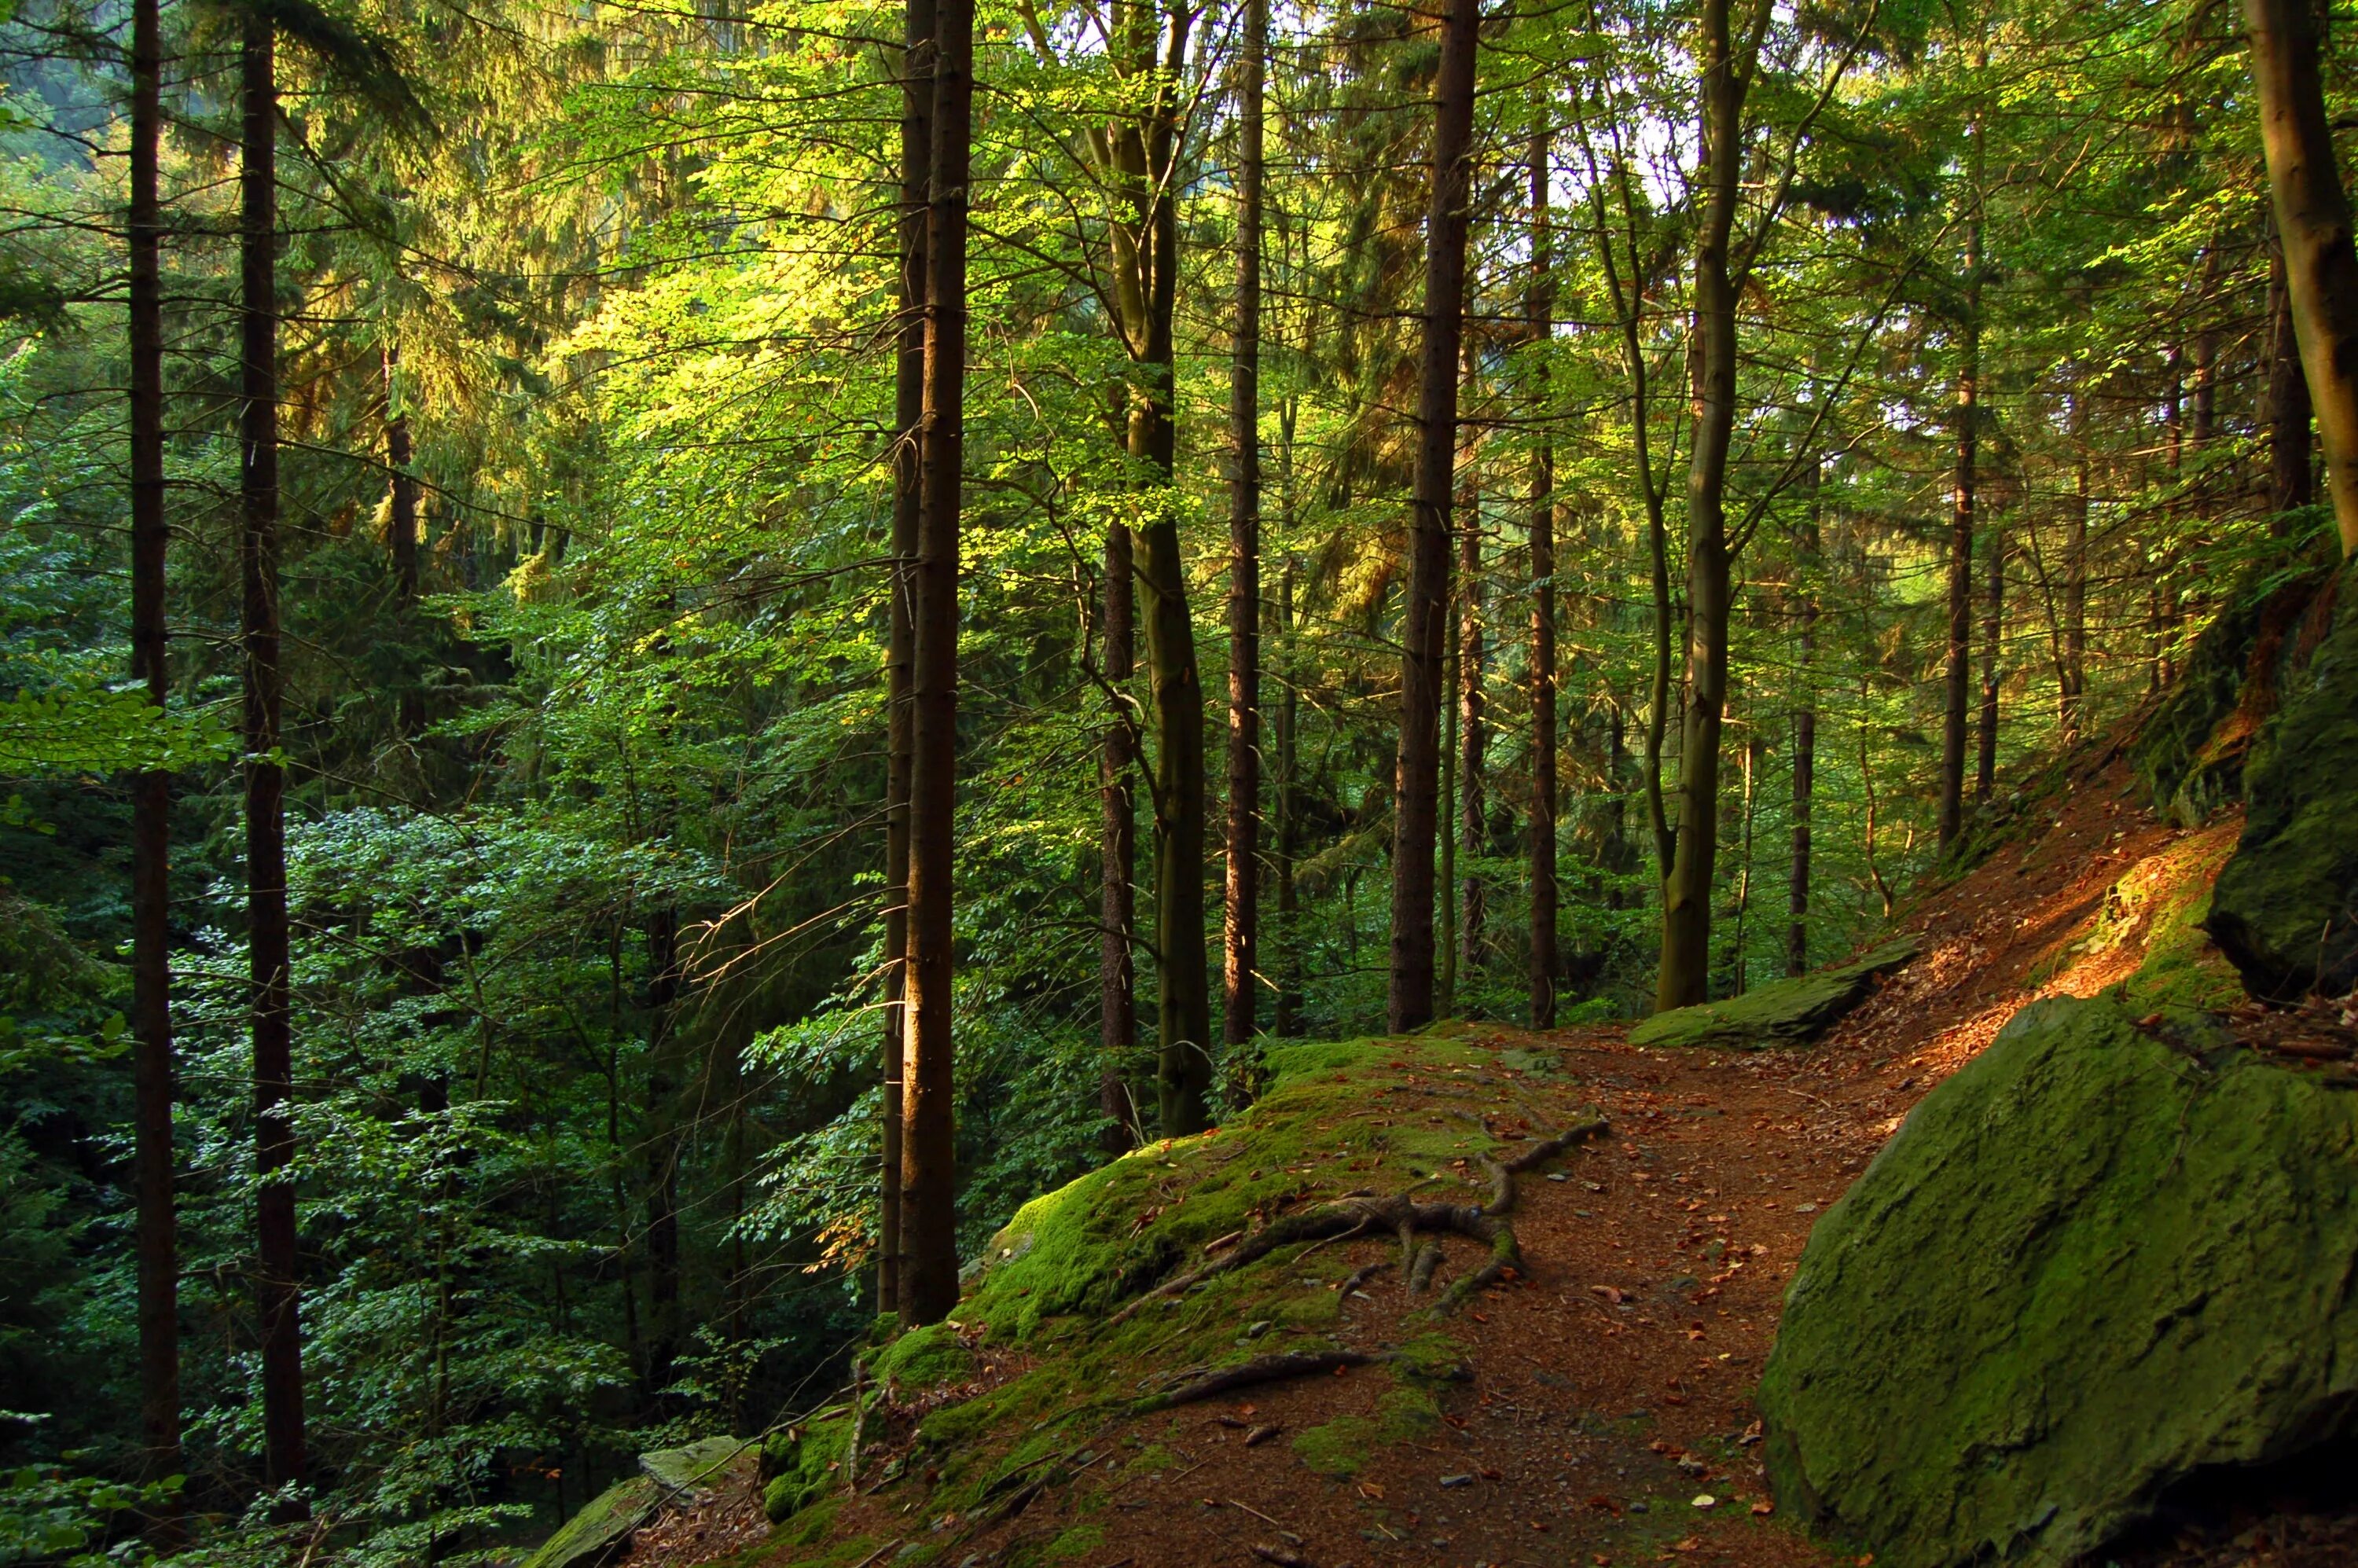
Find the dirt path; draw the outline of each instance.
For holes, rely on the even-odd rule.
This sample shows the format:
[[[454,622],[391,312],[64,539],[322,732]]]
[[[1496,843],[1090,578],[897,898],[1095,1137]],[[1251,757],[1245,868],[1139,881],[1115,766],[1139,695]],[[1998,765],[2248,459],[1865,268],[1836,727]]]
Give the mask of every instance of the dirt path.
[[[1504,1027],[1465,1025],[1461,1039],[1499,1051],[1498,1066],[1434,1082],[1386,1114],[1439,1119],[1470,1109],[1539,1130],[1594,1104],[1610,1118],[1613,1140],[1567,1158],[1550,1179],[1526,1178],[1516,1219],[1530,1273],[1476,1298],[1447,1326],[1470,1350],[1474,1379],[1443,1400],[1444,1424],[1315,1471],[1290,1444],[1295,1434],[1355,1415],[1379,1428],[1391,1379],[1374,1369],[1298,1381],[1108,1427],[1075,1484],[985,1532],[955,1540],[957,1527],[874,1502],[876,1533],[946,1547],[942,1563],[977,1568],[1054,1540],[1078,1568],[1187,1568],[1201,1563],[1296,1561],[1324,1568],[1399,1563],[1475,1565],[1712,1562],[1772,1568],[1844,1562],[1792,1531],[1766,1500],[1750,1395],[1774,1334],[1779,1305],[1815,1217],[1840,1196],[1923,1092],[1974,1055],[2033,994],[2091,994],[2134,970],[2142,950],[2133,929],[2073,953],[2123,873],[2154,857],[2198,853],[2234,823],[2187,835],[2162,826],[2136,807],[2125,770],[2118,764],[2068,789],[2041,837],[2006,850],[1900,921],[1931,938],[1925,951],[1815,1049],[1742,1055],[1639,1050],[1618,1026],[1534,1035]],[[1340,1304],[1344,1343],[1390,1344],[1413,1336],[1427,1299],[1408,1295],[1393,1271]],[[1325,1283],[1396,1255],[1390,1242],[1366,1237],[1303,1260],[1286,1286]],[[1169,1451],[1159,1473],[1116,1467],[1149,1445]]]

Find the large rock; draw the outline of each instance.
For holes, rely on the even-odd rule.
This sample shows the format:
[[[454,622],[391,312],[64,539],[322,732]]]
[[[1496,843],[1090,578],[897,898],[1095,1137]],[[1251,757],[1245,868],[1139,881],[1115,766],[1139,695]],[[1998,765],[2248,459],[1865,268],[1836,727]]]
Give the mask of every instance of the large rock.
[[[527,1559],[523,1568],[594,1568],[619,1552],[632,1532],[655,1515],[664,1498],[661,1487],[646,1475],[634,1475],[615,1485],[580,1509]]]
[[[1887,942],[1849,964],[1758,986],[1736,998],[1658,1013],[1634,1027],[1628,1038],[1639,1045],[1752,1049],[1804,1044],[1815,1039],[1870,992],[1877,977],[1907,962],[1919,951],[1921,939],[1910,934]]]
[[[2341,1433],[2358,1400],[2358,1095],[2253,1056],[2198,1013],[2180,1012],[2146,1032],[2115,1001],[2055,999],[2025,1009],[1982,1055],[1924,1099],[1849,1194],[1820,1221],[1801,1262],[1760,1390],[1769,1479],[1782,1506],[1890,1568],[2066,1563],[2147,1514],[2171,1483],[2201,1467],[2268,1463]]]
[[[2207,926],[2212,937],[2257,995],[2287,1000],[2312,988],[2338,996],[2358,985],[2358,596],[2345,572],[2326,589],[2333,623],[2314,654],[2291,676],[2282,704],[2255,743],[2243,774],[2249,807],[2242,840],[2219,878]]]

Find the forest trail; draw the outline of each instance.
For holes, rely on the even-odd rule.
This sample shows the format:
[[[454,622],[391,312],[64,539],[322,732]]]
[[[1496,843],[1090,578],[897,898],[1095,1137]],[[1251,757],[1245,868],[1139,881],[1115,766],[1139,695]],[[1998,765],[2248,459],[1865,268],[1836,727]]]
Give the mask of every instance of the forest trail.
[[[1779,1303],[1816,1217],[1839,1198],[1920,1097],[1987,1044],[2006,1019],[2038,994],[2090,995],[2134,972],[2145,954],[2141,888],[2212,875],[2240,827],[2236,816],[2190,832],[2157,822],[2116,757],[2057,790],[2046,830],[2003,846],[1971,874],[1899,912],[1895,925],[1929,938],[1920,953],[1813,1048],[1748,1053],[1638,1049],[1620,1024],[1538,1033],[1481,1023],[1449,1026],[1453,1041],[1496,1064],[1411,1075],[1411,1087],[1384,1089],[1384,1116],[1437,1126],[1472,1113],[1502,1137],[1543,1136],[1594,1105],[1610,1120],[1611,1135],[1522,1180],[1515,1219],[1529,1272],[1471,1299],[1445,1325],[1468,1354],[1473,1378],[1444,1399],[1438,1425],[1330,1454],[1296,1445],[1304,1432],[1372,1434],[1384,1428],[1388,1379],[1368,1368],[1282,1382],[1100,1427],[1076,1454],[1071,1483],[990,1521],[936,1516],[896,1488],[846,1500],[825,1542],[753,1546],[747,1562],[887,1563],[912,1542],[940,1548],[926,1560],[984,1568],[1028,1547],[1078,1568],[1174,1568],[1213,1563],[1577,1564],[1696,1562],[1779,1567],[1845,1563],[1776,1519],[1758,1468],[1751,1391],[1775,1333]],[[747,1550],[761,1519],[749,1480],[706,1511],[643,1531],[629,1561],[680,1568]],[[1373,1347],[1413,1339],[1429,1300],[1406,1293],[1391,1268],[1340,1305],[1337,1341]],[[1389,1239],[1369,1236],[1315,1249],[1284,1268],[1279,1289],[1325,1288],[1396,1253]],[[984,1379],[1014,1374],[1025,1357],[983,1348]],[[1339,1193],[1349,1167],[1339,1149],[1316,1184]],[[1112,1464],[1144,1446],[1163,1457],[1158,1469]],[[1458,1241],[1451,1267],[1470,1266],[1472,1244]]]

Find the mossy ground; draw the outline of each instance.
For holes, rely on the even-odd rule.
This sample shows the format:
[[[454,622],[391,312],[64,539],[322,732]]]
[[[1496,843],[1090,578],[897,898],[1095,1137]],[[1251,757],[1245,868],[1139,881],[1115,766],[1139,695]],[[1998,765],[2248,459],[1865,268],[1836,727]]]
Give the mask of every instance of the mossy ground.
[[[1119,1315],[1157,1283],[1206,1262],[1208,1247],[1303,1206],[1359,1191],[1478,1202],[1482,1160],[1516,1138],[1553,1132],[1517,1100],[1518,1081],[1563,1080],[1549,1053],[1519,1052],[1519,1065],[1445,1028],[1408,1039],[1274,1044],[1267,1050],[1268,1087],[1249,1112],[1200,1137],[1153,1141],[1025,1206],[992,1240],[950,1321],[892,1336],[864,1361],[869,1433],[890,1432],[895,1410],[919,1410],[879,1484],[930,1519],[951,1520],[934,1538],[954,1540],[1036,1483],[1061,1487],[1087,1471],[1124,1480],[1168,1472],[1182,1415],[1142,1416],[1141,1406],[1178,1376],[1273,1352],[1335,1348],[1343,1303],[1331,1258],[1305,1265],[1295,1248]],[[1348,1476],[1379,1449],[1429,1433],[1439,1424],[1449,1384],[1464,1376],[1465,1346],[1437,1328],[1406,1336],[1365,1375],[1385,1384],[1372,1415],[1346,1414],[1294,1434],[1289,1447],[1317,1475]],[[772,1443],[765,1465],[780,1562],[832,1562],[843,1489],[840,1476],[851,1420],[848,1409]],[[1039,1563],[1077,1561],[1102,1538],[1087,1521],[1027,1552]]]
[[[1751,1049],[1803,1044],[1814,1040],[1868,993],[1877,976],[1907,961],[1919,948],[1915,938],[1902,937],[1883,944],[1852,962],[1756,987],[1737,997],[1659,1013],[1632,1029],[1630,1042],[1639,1045],[1690,1048]]]

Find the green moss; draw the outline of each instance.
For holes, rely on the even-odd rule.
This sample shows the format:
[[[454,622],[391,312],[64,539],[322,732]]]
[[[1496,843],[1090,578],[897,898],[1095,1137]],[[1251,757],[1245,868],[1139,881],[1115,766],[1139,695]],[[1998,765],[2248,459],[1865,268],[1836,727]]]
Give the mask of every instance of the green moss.
[[[1167,1446],[1158,1444],[1149,1445],[1133,1457],[1124,1467],[1125,1476],[1161,1475],[1177,1467],[1178,1460],[1176,1454]]]
[[[577,1512],[527,1560],[527,1568],[567,1568],[568,1564],[601,1555],[654,1512],[660,1498],[660,1488],[652,1478],[639,1474],[616,1484]]]
[[[2244,1000],[2243,980],[2210,936],[2206,928],[2219,871],[2234,848],[2234,831],[2223,826],[2197,836],[2166,852],[2167,864],[2155,894],[2144,935],[2145,956],[2137,971],[2119,988],[2122,1000],[2134,1011],[2147,1011],[2169,1007],[2220,1011]]]
[[[2248,807],[2242,840],[2219,879],[2208,929],[2255,994],[2288,999],[2312,988],[2338,995],[2358,982],[2358,916],[2350,890],[2358,887],[2358,591],[2344,575],[2321,596],[2333,604],[2331,627],[2254,747],[2244,773]]]
[[[2055,1566],[2093,1550],[2147,1512],[2170,1482],[2198,1468],[2264,1463],[2332,1432],[2358,1393],[2358,1302],[2346,1288],[2350,1258],[2358,1255],[2358,1098],[2258,1059],[2196,1012],[2168,1012],[2148,1031],[2117,1000],[2054,999],[2028,1007],[1986,1051],[1923,1100],[1855,1187],[1817,1223],[1795,1277],[1758,1398],[1768,1430],[1763,1454],[1780,1503],[1892,1568],[1950,1568],[1971,1562]]]
[[[1432,1395],[1421,1388],[1400,1388],[1384,1394],[1373,1416],[1347,1415],[1304,1431],[1293,1441],[1292,1448],[1312,1472],[1333,1478],[1347,1478],[1357,1473],[1382,1447],[1427,1435],[1440,1424],[1440,1409]]]
[[[1106,1314],[1174,1272],[1202,1261],[1205,1243],[1248,1228],[1293,1202],[1362,1185],[1403,1185],[1449,1161],[1496,1147],[1487,1135],[1451,1118],[1375,1128],[1368,1113],[1383,1091],[1413,1078],[1476,1072],[1496,1059],[1466,1043],[1440,1039],[1287,1044],[1267,1049],[1273,1083],[1250,1110],[1228,1126],[1197,1137],[1148,1144],[1023,1206],[990,1245],[979,1287],[959,1311],[960,1323],[987,1325],[994,1339],[1029,1341],[1056,1316]]]
[[[797,1546],[813,1546],[820,1543],[830,1531],[840,1508],[840,1498],[828,1497],[806,1507],[784,1521],[774,1534],[774,1539]]]
[[[770,1477],[763,1494],[764,1510],[773,1521],[784,1520],[801,1512],[836,1484],[835,1478],[849,1450],[852,1420],[848,1412],[776,1434],[764,1447],[763,1470]]]
[[[1105,1530],[1098,1524],[1084,1522],[1070,1526],[1047,1545],[1043,1553],[1043,1561],[1048,1563],[1070,1562],[1098,1552],[1106,1542]]]
[[[1877,977],[1912,959],[1920,946],[1920,938],[1906,935],[1885,943],[1852,963],[1757,987],[1739,997],[1659,1013],[1639,1024],[1630,1033],[1631,1044],[1646,1046],[1748,1049],[1808,1044],[1867,995]]]
[[[937,1323],[900,1335],[874,1357],[870,1368],[870,1378],[880,1385],[889,1380],[900,1389],[939,1387],[973,1378],[977,1365],[972,1353],[959,1341],[955,1325]]]

